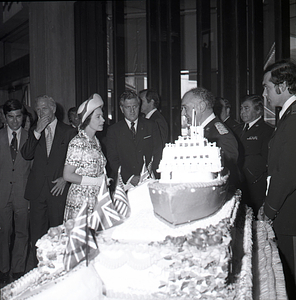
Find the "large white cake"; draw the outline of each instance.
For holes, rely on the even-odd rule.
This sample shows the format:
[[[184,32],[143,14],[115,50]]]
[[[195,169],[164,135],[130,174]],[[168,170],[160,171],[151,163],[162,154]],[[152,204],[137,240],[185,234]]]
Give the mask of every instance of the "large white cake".
[[[235,287],[239,281],[240,271],[244,268],[251,268],[251,230],[252,212],[241,210],[242,224],[236,223],[240,205],[240,195],[239,191],[224,204],[223,208],[209,218],[179,226],[177,228],[169,226],[155,217],[152,204],[147,196],[147,187],[144,185],[129,194],[129,198],[131,203],[132,211],[130,218],[123,224],[110,231],[99,235],[100,253],[94,260],[94,266],[105,284],[107,297],[118,299],[166,299],[170,298],[207,299],[234,299],[234,294],[238,292]],[[241,286],[244,291],[244,295],[250,295],[252,288],[251,271],[243,276],[247,283]],[[241,267],[235,270],[231,267],[233,254]],[[240,248],[233,248],[233,238],[243,246]],[[239,256],[248,257],[243,266]],[[234,223],[240,227],[234,231]]]
[[[45,235],[38,243],[40,249],[39,254],[40,266],[1,290],[1,300],[29,300],[69,299],[73,300],[90,299],[118,300],[125,299],[252,299],[252,213],[250,209],[245,209],[241,205],[239,192],[228,200],[221,210],[208,218],[173,228],[167,225],[154,216],[152,205],[149,198],[146,184],[129,192],[132,211],[129,219],[121,225],[97,234],[99,244],[100,254],[86,266],[86,262],[82,261],[79,265],[69,272],[64,271],[61,263],[67,238],[66,230],[63,225]],[[260,254],[260,272],[265,276],[260,276],[260,281],[256,288],[256,295],[258,299],[263,295],[278,295],[277,289],[284,290],[283,276],[281,267],[273,268],[275,263],[280,264],[274,241],[262,233],[263,226],[258,226],[258,243],[256,251]],[[215,232],[219,242],[215,245],[209,245],[209,237]],[[272,258],[267,250],[266,245],[273,246]],[[193,245],[188,244],[194,234],[198,241],[192,241]],[[261,259],[262,254],[266,259]],[[255,282],[259,281],[257,276]],[[275,299],[286,299],[283,297]]]
[[[5,300],[84,299],[104,299],[108,300],[133,299],[252,299],[252,210],[240,203],[241,191],[229,192],[227,188],[228,173],[224,174],[221,162],[220,149],[203,137],[203,128],[193,125],[190,137],[180,137],[175,143],[166,145],[160,165],[161,178],[159,181],[151,179],[128,191],[128,198],[131,212],[129,217],[121,225],[95,233],[99,249],[88,263],[82,262],[72,270],[68,272],[64,269],[63,260],[71,228],[63,225],[53,228],[37,242],[38,267],[19,279],[1,290],[1,299]]]

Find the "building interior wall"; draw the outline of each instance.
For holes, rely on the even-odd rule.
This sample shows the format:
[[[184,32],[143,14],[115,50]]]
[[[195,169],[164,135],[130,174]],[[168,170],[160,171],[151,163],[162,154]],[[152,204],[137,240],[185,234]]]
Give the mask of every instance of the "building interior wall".
[[[135,1],[59,1],[37,2],[14,2],[9,6],[3,1],[0,10],[0,105],[10,98],[15,97],[32,106],[34,98],[38,95],[47,93],[54,97],[64,111],[61,116],[67,123],[66,112],[68,108],[79,105],[94,92],[101,93],[105,101],[105,116],[107,125],[115,122],[122,117],[118,108],[118,97],[124,89],[129,88],[138,91],[144,88],[154,88],[159,92],[161,99],[161,109],[170,126],[170,138],[174,140],[180,132],[180,100],[185,91],[197,85],[202,85],[210,89],[214,95],[229,98],[232,104],[232,115],[239,121],[240,100],[245,94],[262,93],[260,78],[265,67],[277,59],[295,58],[296,52],[295,34],[296,0],[266,0],[262,1],[250,0],[245,1],[239,0],[181,0],[173,1],[141,0]],[[274,123],[274,112],[266,106],[265,117],[270,123]]]

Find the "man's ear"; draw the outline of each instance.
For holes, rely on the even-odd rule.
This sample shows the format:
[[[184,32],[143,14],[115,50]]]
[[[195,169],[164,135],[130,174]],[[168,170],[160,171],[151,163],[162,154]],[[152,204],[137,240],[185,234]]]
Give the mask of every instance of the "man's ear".
[[[279,87],[279,89],[281,93],[285,92],[286,88],[287,90],[287,85],[285,80],[284,82],[278,85]]]
[[[200,109],[202,113],[206,110],[207,106],[207,105],[205,101],[202,101],[198,104],[200,105]]]
[[[123,110],[122,106],[120,104],[120,109],[122,113],[124,113]]]

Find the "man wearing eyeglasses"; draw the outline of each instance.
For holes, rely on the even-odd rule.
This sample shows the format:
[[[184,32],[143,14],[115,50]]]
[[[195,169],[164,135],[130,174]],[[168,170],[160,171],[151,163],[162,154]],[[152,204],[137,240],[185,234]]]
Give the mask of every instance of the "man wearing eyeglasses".
[[[117,175],[118,169],[121,165],[121,175],[124,183],[130,182],[134,187],[138,184],[145,157],[146,167],[153,160],[152,167],[153,175],[157,177],[156,169],[157,169],[161,158],[162,150],[162,146],[160,132],[155,122],[152,121],[139,116],[140,104],[140,100],[135,92],[128,90],[123,93],[120,97],[120,109],[124,116],[124,119],[109,127],[107,133],[107,156],[108,162],[111,168],[111,176],[114,180]]]

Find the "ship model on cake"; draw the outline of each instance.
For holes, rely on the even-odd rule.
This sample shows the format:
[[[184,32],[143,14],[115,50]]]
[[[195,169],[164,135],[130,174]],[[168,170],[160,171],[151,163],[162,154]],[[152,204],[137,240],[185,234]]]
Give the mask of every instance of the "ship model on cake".
[[[227,170],[223,166],[223,159],[221,156],[221,149],[214,143],[209,142],[204,136],[204,131],[203,127],[196,124],[195,113],[193,109],[192,123],[174,143],[167,143],[164,148],[161,162],[157,171],[160,173],[160,180],[149,185],[149,191],[154,210],[155,215],[165,222],[174,226],[200,219],[207,217],[220,209],[225,202],[227,194],[228,180],[229,175]]]

